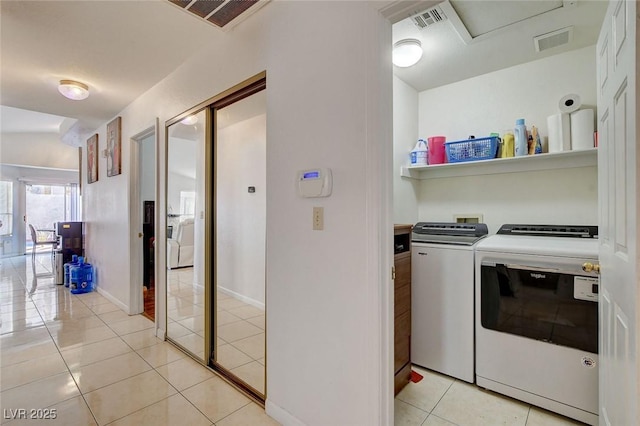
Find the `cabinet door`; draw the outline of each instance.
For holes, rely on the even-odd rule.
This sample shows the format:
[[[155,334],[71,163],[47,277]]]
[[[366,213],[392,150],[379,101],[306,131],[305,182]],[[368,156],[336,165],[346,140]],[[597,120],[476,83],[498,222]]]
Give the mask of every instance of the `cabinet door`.
[[[394,262],[395,270],[395,278],[394,285],[395,289],[394,296],[395,296],[394,303],[395,318],[411,309],[411,252],[405,252],[395,256]]]
[[[408,311],[395,318],[395,325],[394,330],[395,334],[394,339],[395,346],[394,367],[394,373],[396,373],[410,361],[410,342],[411,338],[409,333],[411,325],[411,313]]]

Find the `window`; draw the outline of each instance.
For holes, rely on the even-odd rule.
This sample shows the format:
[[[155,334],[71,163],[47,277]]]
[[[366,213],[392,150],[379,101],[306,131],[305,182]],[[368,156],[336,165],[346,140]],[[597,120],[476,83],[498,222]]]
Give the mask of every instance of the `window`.
[[[195,216],[195,207],[196,197],[194,191],[180,191],[180,214],[188,216]]]
[[[0,235],[11,235],[13,232],[13,183],[10,181],[0,181]]]

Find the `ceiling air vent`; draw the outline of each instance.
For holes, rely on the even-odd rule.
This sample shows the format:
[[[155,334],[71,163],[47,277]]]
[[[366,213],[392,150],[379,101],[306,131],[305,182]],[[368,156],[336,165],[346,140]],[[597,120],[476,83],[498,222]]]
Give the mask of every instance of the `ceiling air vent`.
[[[567,44],[571,42],[573,33],[573,26],[565,28],[541,35],[534,37],[534,42],[536,51],[539,52]]]
[[[440,22],[447,20],[447,18],[440,7],[436,6],[423,12],[411,16],[411,18],[418,27],[422,29]]]

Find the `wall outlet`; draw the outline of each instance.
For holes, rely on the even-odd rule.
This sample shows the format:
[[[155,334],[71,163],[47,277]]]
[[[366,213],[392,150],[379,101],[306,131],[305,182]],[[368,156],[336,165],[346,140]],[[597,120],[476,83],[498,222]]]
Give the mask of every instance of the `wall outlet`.
[[[312,229],[315,230],[323,230],[324,228],[324,211],[323,207],[313,207],[313,216],[312,221],[313,219]]]

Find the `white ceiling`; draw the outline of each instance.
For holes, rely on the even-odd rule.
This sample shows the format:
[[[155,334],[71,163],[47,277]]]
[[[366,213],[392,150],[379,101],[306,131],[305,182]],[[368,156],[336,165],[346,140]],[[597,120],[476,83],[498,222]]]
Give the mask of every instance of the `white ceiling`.
[[[78,119],[77,129],[93,129],[111,119],[131,102],[171,73],[210,39],[225,36],[223,31],[186,13],[166,0],[137,1],[87,0],[83,1],[0,1],[0,44],[1,66],[0,81],[1,105],[13,108]],[[58,94],[57,85],[60,79],[75,79],[90,86],[90,97],[83,101],[70,101]],[[25,130],[24,123],[18,127],[15,115],[18,111],[2,108],[1,132]],[[31,121],[36,128],[51,126],[50,117],[30,114],[21,119]]]
[[[61,116],[30,111],[20,109],[6,106],[0,106],[0,111],[1,125],[0,130],[4,133],[58,133],[62,124],[67,119]]]
[[[90,131],[111,119],[135,99],[163,79],[210,39],[227,36],[223,31],[186,13],[166,0],[132,1],[105,0],[65,1],[6,1],[0,1],[0,124],[2,132],[51,131],[56,125],[65,132],[71,127],[77,132]],[[426,53],[417,65],[406,69],[394,68],[396,75],[420,91],[595,43],[606,6],[604,1],[578,0],[575,6],[556,9],[484,34],[469,44],[464,44],[449,20],[421,30],[410,21],[401,19],[427,8],[437,2],[412,0],[399,2],[380,1],[380,9],[393,21],[393,41],[408,37],[420,38]],[[522,19],[521,12],[540,6],[545,0],[525,1],[451,0],[464,17],[477,16],[478,20],[469,24],[469,30],[482,32],[511,20]],[[532,37],[568,26],[574,25],[574,40],[570,45],[539,53],[535,53]],[[91,96],[86,101],[72,101],[64,98],[56,91],[59,79],[75,79],[90,85]],[[46,113],[42,116],[31,113],[17,118],[19,110]],[[79,120],[66,120],[58,122],[63,117]]]
[[[393,25],[393,42],[407,38],[418,38],[422,43],[424,54],[419,63],[409,68],[394,67],[394,74],[417,90],[422,91],[560,53],[592,45],[596,43],[607,5],[606,1],[590,0],[497,0],[448,0],[473,39],[469,44],[465,43],[455,28],[451,18],[420,30],[410,19],[400,20]],[[571,43],[538,53],[535,49],[533,37],[573,25],[573,39]],[[413,2],[413,6],[404,12],[405,18],[434,6],[434,1]]]

